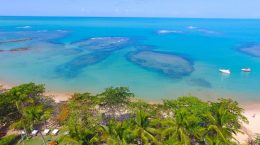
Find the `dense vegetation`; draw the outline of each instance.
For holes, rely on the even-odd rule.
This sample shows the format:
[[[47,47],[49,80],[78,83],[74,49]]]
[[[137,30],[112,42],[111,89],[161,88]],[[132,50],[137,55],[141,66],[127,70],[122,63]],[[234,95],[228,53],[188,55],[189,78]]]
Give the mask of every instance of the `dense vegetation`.
[[[239,107],[238,103],[230,99],[220,99],[215,102],[205,102],[196,97],[190,96],[182,97],[172,100],[163,100],[163,103],[149,104],[141,100],[135,99],[133,93],[126,87],[107,88],[102,93],[95,95],[88,93],[75,93],[68,101],[57,104],[51,99],[43,95],[44,91],[44,86],[30,83],[18,86],[11,89],[0,94],[0,127],[3,128],[7,127],[25,131],[26,137],[30,137],[29,132],[36,127],[40,129],[45,127],[49,120],[54,120],[65,130],[69,131],[69,135],[62,135],[58,141],[60,143],[86,145],[104,144],[113,145],[126,145],[130,144],[147,145],[193,145],[197,144],[206,145],[227,145],[238,144],[233,136],[240,132],[242,122],[247,122],[247,119],[242,115],[243,109]],[[47,144],[42,134],[43,144]]]
[[[19,137],[20,136],[14,135],[11,135],[3,137],[0,141],[0,145],[11,145],[16,143],[14,142],[18,142],[17,141]]]

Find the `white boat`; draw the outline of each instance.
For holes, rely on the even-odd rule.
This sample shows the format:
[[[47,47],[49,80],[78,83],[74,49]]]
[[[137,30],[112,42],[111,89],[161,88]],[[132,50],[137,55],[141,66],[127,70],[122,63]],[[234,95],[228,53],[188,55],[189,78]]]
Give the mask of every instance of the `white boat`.
[[[224,74],[231,74],[231,71],[228,69],[219,69],[220,72]]]
[[[241,70],[244,72],[251,72],[251,68],[242,68]]]

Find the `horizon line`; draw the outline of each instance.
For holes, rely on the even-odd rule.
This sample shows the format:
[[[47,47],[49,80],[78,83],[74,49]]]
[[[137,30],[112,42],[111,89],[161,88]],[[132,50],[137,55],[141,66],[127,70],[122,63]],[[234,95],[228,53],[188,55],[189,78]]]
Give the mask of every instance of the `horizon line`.
[[[164,19],[238,19],[236,20],[243,19],[260,19],[260,17],[258,18],[250,18],[240,17],[242,18],[236,17],[176,17],[162,16],[158,17],[150,16],[67,16],[55,15],[49,16],[51,15],[40,15],[36,16],[32,15],[0,15],[0,17],[45,17],[62,18],[150,18],[161,19],[159,18]]]

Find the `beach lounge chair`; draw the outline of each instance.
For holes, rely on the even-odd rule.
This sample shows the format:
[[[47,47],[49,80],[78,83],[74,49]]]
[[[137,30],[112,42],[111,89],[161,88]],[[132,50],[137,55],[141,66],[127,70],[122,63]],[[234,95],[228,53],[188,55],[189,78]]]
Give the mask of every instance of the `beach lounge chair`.
[[[63,133],[65,134],[63,135],[69,135],[69,131],[67,131]]]
[[[55,129],[52,131],[52,135],[57,135],[59,131],[58,129]]]
[[[48,135],[50,131],[50,129],[46,129],[43,131],[43,135]]]
[[[23,129],[20,133],[21,135],[25,135],[26,133]]]
[[[31,133],[31,135],[36,136],[38,132],[38,130],[33,130]]]

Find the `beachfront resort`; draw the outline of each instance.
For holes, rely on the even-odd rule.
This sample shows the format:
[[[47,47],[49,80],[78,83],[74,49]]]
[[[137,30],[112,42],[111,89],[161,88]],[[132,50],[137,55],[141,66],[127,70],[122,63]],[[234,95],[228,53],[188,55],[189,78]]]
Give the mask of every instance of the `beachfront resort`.
[[[132,144],[143,145],[191,145],[199,144],[203,145],[212,144],[219,144],[223,145],[240,144],[242,132],[248,136],[242,143],[247,145],[259,144],[260,138],[259,134],[250,134],[244,125],[249,123],[250,119],[244,115],[244,110],[237,102],[230,99],[222,99],[220,98],[216,101],[203,101],[197,97],[189,96],[185,96],[169,100],[163,100],[160,102],[146,102],[137,97],[126,87],[110,87],[97,94],[86,93],[76,93],[72,95],[65,101],[55,102],[55,96],[45,96],[45,86],[32,83],[28,83],[13,87],[9,89],[1,88],[0,101],[0,120],[1,136],[0,145],[7,145],[13,144],[22,145],[39,145],[43,144],[56,145],[124,145]]]

